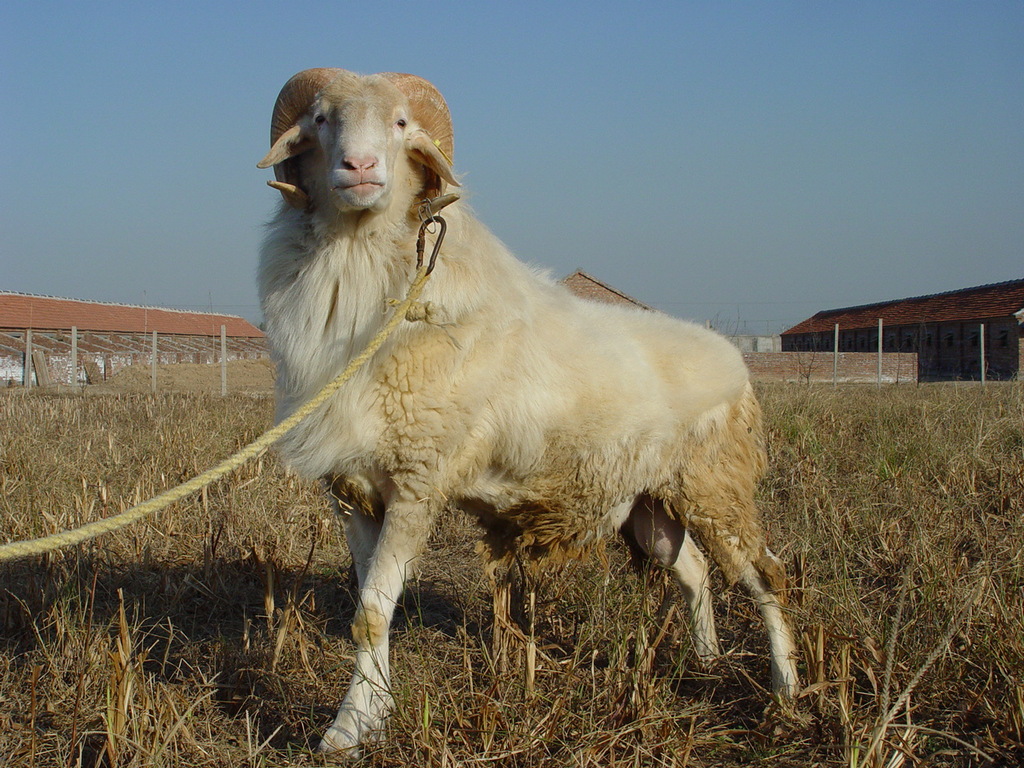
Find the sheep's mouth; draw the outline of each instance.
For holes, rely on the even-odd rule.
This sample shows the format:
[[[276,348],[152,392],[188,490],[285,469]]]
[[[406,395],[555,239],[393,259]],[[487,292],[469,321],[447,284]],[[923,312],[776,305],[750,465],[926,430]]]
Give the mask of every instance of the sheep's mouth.
[[[339,185],[334,187],[333,191],[344,204],[360,208],[374,205],[383,196],[385,184],[373,181],[363,181],[349,185]]]
[[[334,190],[339,193],[361,197],[367,197],[378,193],[383,189],[384,184],[380,182],[370,181],[362,181],[352,184],[335,186]]]

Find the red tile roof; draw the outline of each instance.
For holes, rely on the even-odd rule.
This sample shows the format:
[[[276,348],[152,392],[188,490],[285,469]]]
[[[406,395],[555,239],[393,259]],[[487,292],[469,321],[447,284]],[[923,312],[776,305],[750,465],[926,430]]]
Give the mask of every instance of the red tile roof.
[[[561,282],[569,288],[573,293],[582,298],[616,304],[626,304],[651,310],[652,308],[599,280],[581,270],[577,271],[563,278]]]
[[[148,333],[154,331],[162,334],[219,336],[221,325],[226,326],[226,335],[230,337],[262,337],[264,333],[244,319],[236,316],[148,307],[94,302],[0,291],[0,329],[67,330],[73,326],[84,331],[135,333]]]
[[[1020,322],[1024,319],[1024,279],[1020,279],[941,293],[858,306],[821,311],[782,333],[785,335],[831,331],[837,322],[842,330],[850,330],[876,328],[880,318],[885,326],[914,325],[923,323],[958,322],[1008,317],[1016,314]]]

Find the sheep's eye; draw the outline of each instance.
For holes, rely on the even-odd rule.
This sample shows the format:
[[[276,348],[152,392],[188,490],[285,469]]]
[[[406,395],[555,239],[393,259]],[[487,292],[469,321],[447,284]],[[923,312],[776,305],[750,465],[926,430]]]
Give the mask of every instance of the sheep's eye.
[[[321,114],[317,114],[314,119],[316,124],[320,125],[326,122],[326,117]]]
[[[402,128],[406,127],[407,123],[407,121],[403,118],[401,118],[396,121],[396,125],[401,128]]]

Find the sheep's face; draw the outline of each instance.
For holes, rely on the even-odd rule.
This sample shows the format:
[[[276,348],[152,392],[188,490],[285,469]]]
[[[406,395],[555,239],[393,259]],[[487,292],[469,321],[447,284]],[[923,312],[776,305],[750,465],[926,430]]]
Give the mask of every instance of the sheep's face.
[[[384,209],[390,201],[395,186],[401,180],[404,158],[400,157],[410,120],[408,102],[396,87],[383,80],[362,82],[362,88],[353,88],[346,82],[335,83],[325,89],[315,101],[307,120],[311,121],[310,131],[314,134],[318,152],[322,158],[325,177],[322,182],[333,205],[341,211]]]
[[[260,164],[263,168],[283,162],[298,163],[298,187],[311,209],[326,208],[343,212],[384,211],[393,205],[408,205],[426,190],[440,188],[442,180],[457,185],[447,159],[424,129],[415,123],[406,94],[383,76],[362,76],[346,73],[323,86],[293,127],[283,133]]]

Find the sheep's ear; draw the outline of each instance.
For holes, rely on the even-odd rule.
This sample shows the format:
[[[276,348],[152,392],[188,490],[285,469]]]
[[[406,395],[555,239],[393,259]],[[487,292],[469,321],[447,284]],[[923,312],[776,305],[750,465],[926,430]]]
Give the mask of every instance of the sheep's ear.
[[[258,168],[264,169],[278,164],[288,159],[301,154],[311,148],[312,143],[309,137],[303,133],[301,125],[296,124],[283,133],[273,145],[267,155],[257,164]]]
[[[410,156],[442,180],[455,186],[460,186],[452,170],[450,159],[444,154],[437,142],[433,141],[427,132],[421,129],[416,129],[407,138],[407,149]]]

